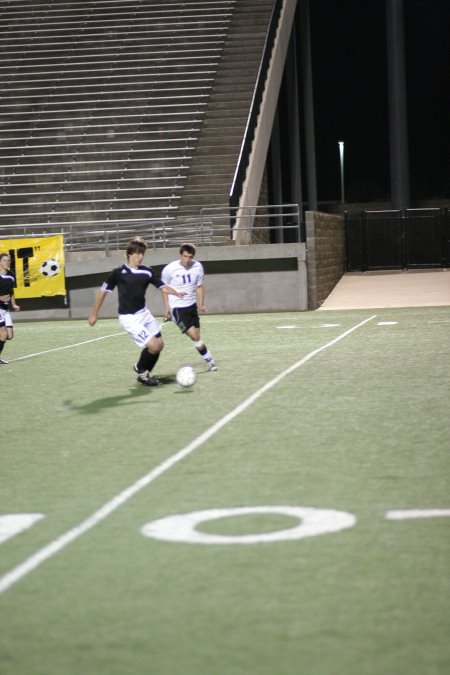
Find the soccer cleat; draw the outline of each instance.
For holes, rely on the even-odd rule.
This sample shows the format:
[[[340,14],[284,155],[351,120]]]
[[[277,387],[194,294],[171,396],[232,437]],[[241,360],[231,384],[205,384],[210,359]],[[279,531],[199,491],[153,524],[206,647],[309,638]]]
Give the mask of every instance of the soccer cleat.
[[[211,371],[216,371],[218,370],[217,366],[214,361],[212,361],[209,366],[208,370]]]
[[[0,365],[7,365],[8,363],[8,361],[1,359],[0,360]]]
[[[139,374],[138,375],[137,381],[146,386],[159,386],[161,383],[159,379],[155,377],[151,376],[150,372],[148,370],[142,371],[139,370],[136,363],[133,367],[134,371]]]
[[[145,373],[140,373],[138,376],[137,381],[146,386],[159,386],[161,383],[159,379],[150,375],[151,374],[147,371],[143,372]]]

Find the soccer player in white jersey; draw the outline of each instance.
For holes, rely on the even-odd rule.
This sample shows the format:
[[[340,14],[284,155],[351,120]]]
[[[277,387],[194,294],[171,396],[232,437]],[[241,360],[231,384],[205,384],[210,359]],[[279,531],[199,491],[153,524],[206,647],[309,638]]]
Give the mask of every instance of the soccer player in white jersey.
[[[0,253],[0,355],[3,350],[6,341],[13,339],[14,333],[13,328],[13,324],[10,312],[10,307],[15,311],[19,311],[20,307],[16,304],[14,295],[15,275],[10,271],[11,263],[11,256],[7,253]],[[8,362],[0,357],[0,365],[6,365]]]
[[[138,361],[134,366],[134,370],[138,375],[138,381],[147,386],[158,386],[161,382],[150,374],[157,362],[164,345],[161,335],[161,326],[146,306],[145,293],[150,284],[162,291],[163,297],[167,294],[173,294],[181,298],[185,292],[173,288],[164,283],[154,272],[151,267],[147,267],[142,264],[147,247],[146,242],[140,237],[136,237],[128,243],[126,250],[127,262],[120,267],[112,270],[99,290],[96,297],[93,308],[89,316],[88,321],[91,326],[95,326],[100,308],[107,294],[113,291],[117,286],[119,303],[118,314],[119,321],[122,326],[142,351]]]
[[[180,259],[170,263],[163,268],[161,278],[165,284],[169,284],[174,288],[185,291],[183,297],[178,297],[174,295],[164,295],[163,299],[165,307],[165,320],[173,319],[180,329],[182,333],[187,335],[193,342],[200,355],[211,371],[216,371],[217,367],[211,354],[201,338],[199,312],[208,313],[205,306],[204,271],[202,264],[194,259],[196,249],[194,245],[189,243],[183,243],[179,249]]]

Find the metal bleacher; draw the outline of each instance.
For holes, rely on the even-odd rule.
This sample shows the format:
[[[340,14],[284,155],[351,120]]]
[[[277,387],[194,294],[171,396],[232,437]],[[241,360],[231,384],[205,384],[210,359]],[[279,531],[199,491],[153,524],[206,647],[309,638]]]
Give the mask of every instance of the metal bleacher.
[[[72,249],[101,247],[107,239],[120,245],[129,232],[141,231],[165,243],[182,222],[193,223],[203,204],[224,203],[236,160],[257,70],[271,0],[73,0],[3,0],[0,9],[0,233],[1,237],[60,232],[72,234]],[[238,4],[244,27],[235,39],[229,39],[230,27]],[[243,59],[235,58],[243,35],[248,45]],[[211,235],[211,229],[201,224],[201,239]],[[229,57],[218,72],[225,52]],[[226,164],[226,172],[217,168]]]

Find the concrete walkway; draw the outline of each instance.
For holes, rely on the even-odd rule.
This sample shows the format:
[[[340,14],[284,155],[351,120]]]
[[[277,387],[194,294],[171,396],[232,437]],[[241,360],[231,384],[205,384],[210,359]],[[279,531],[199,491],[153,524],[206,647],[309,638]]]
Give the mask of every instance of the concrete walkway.
[[[450,269],[444,269],[428,270],[419,270],[368,272],[355,272],[345,274],[320,308],[322,310],[403,307],[438,306],[450,305]]]

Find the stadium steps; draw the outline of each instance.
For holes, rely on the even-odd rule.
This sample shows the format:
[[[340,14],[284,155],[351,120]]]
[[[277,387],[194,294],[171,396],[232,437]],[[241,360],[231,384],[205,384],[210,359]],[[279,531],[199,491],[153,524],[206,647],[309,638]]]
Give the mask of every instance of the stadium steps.
[[[101,228],[111,223],[126,229],[142,222],[193,222],[204,207],[228,204],[228,195],[237,161],[260,61],[273,0],[198,0],[143,3],[104,0],[100,6],[93,0],[71,2],[22,0],[20,4],[7,3],[0,8],[0,140],[2,151],[0,162],[0,236],[6,227],[11,235],[25,225],[42,227],[49,231]]]
[[[0,225],[11,233],[27,224],[53,229],[79,226],[85,228],[112,221],[173,220],[201,129],[236,0],[198,0],[143,3],[105,0],[100,5],[93,0],[73,2],[24,0],[19,4],[5,3],[0,9],[0,83],[2,94],[0,102]]]

